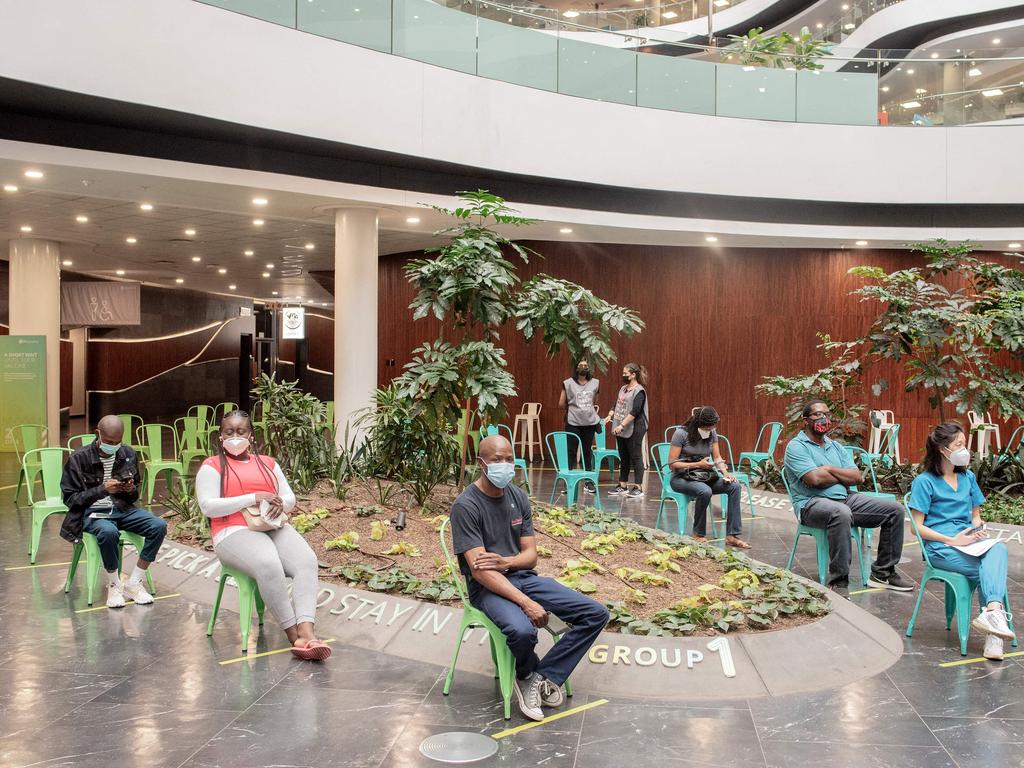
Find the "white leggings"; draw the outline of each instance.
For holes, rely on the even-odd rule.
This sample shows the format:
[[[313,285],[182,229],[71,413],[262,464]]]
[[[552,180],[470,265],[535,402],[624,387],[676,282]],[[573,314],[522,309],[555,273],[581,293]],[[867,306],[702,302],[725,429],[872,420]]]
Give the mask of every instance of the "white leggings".
[[[260,532],[247,529],[234,531],[215,546],[215,552],[222,563],[255,579],[264,602],[274,614],[283,630],[304,622],[314,622],[318,587],[318,561],[316,555],[302,536],[286,523],[282,528],[268,532]],[[292,596],[288,594],[286,576],[292,577]]]

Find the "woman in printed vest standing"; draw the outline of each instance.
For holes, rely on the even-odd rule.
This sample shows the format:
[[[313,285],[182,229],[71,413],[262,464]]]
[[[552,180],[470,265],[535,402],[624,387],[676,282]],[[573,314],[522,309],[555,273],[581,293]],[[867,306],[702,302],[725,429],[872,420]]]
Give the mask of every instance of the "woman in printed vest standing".
[[[196,495],[201,510],[210,520],[214,551],[223,564],[255,579],[262,597],[287,635],[294,655],[305,660],[323,660],[331,656],[331,648],[316,638],[314,628],[318,580],[318,560],[310,545],[286,520],[295,505],[295,496],[280,468],[272,458],[259,454],[252,445],[252,424],[247,413],[232,410],[221,421],[218,455],[206,459],[196,476]],[[286,575],[292,577],[292,593],[289,597]]]
[[[583,464],[586,471],[593,471],[593,448],[594,438],[600,423],[599,410],[597,402],[600,386],[599,380],[593,378],[587,359],[581,359],[575,367],[575,376],[564,379],[558,405],[566,412],[565,430],[579,437],[583,458]],[[569,469],[574,470],[577,465],[577,455],[575,450],[570,450],[569,459]],[[584,487],[586,492],[592,493],[596,490],[592,481],[586,481]]]
[[[647,395],[645,388],[647,380],[647,369],[636,363],[627,363],[622,370],[623,385],[620,389],[613,409],[604,420],[612,425],[612,432],[616,437],[620,460],[619,484],[609,494],[637,498],[643,496],[642,486],[644,474],[643,441],[649,422]],[[628,487],[629,472],[633,469],[635,483],[632,489]]]

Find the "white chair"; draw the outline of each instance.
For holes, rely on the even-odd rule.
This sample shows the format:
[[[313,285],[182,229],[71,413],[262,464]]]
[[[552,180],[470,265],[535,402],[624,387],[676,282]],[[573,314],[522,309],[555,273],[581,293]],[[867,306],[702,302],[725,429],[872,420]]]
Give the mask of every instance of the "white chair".
[[[976,412],[970,410],[968,414],[970,429],[968,440],[968,450],[972,440],[976,440],[975,445],[977,454],[982,458],[986,457],[989,451],[990,439],[994,435],[998,453],[1002,451],[1001,438],[999,427],[993,423],[989,412],[984,413],[984,418]]]
[[[534,444],[539,448],[541,461],[544,459],[544,453],[543,434],[539,418],[542,407],[542,403],[524,403],[519,414],[515,417],[513,433],[513,443],[516,448],[516,455],[525,459],[528,450],[530,463],[534,460],[533,452]],[[519,435],[520,424],[523,426],[523,435]]]
[[[868,453],[876,453],[880,451],[886,432],[896,424],[894,412],[890,410],[871,410],[870,415],[871,427],[869,435]],[[891,448],[896,463],[901,463],[898,434]]]

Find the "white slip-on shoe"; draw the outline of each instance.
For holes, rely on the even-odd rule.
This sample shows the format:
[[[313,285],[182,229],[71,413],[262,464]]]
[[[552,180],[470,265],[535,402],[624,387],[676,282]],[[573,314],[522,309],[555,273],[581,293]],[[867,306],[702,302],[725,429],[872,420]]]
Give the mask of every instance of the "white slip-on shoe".
[[[109,608],[121,608],[126,605],[122,585],[118,583],[108,585],[106,605]]]
[[[995,660],[1003,660],[1004,656],[1004,643],[1003,639],[993,634],[986,635],[983,655],[986,659]]]
[[[141,581],[135,581],[130,579],[123,585],[122,589],[124,596],[140,605],[145,605],[153,603],[154,599],[143,586]]]

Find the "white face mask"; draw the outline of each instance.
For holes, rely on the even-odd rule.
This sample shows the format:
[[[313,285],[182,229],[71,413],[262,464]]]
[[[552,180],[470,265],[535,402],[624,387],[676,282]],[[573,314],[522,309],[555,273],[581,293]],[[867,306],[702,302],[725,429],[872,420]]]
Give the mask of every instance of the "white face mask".
[[[698,432],[701,438],[706,440],[710,437],[712,433],[711,429],[698,428]]]
[[[226,452],[233,456],[240,455],[248,450],[250,443],[248,439],[244,437],[232,437],[221,441]]]
[[[971,455],[970,451],[963,447],[948,453],[948,458],[954,467],[965,467],[969,465],[971,460]]]

